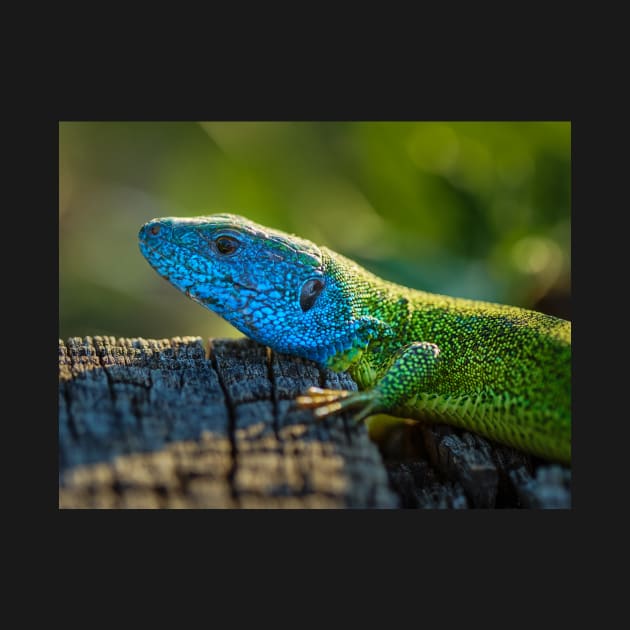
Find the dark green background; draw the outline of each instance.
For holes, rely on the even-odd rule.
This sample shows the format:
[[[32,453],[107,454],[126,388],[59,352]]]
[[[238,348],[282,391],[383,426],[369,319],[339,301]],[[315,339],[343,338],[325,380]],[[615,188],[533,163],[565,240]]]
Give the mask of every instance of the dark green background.
[[[570,319],[570,123],[566,122],[430,122],[198,123],[188,122],[60,122],[60,188],[59,225],[60,337],[100,334],[165,338],[178,335],[241,336],[236,330],[171,287],[148,266],[137,248],[137,234],[142,223],[157,216],[190,216],[220,212],[240,213],[255,221],[299,235],[347,255],[383,277],[421,289],[459,296],[503,302],[537,309]]]

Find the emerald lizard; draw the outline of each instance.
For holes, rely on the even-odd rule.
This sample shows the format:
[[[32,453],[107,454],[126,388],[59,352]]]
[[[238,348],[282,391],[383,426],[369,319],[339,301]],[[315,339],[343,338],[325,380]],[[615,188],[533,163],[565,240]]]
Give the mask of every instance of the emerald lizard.
[[[445,296],[407,288],[377,277],[348,258],[296,236],[262,226],[234,214],[217,214],[194,218],[157,218],[145,224],[139,234],[141,252],[159,274],[195,301],[222,316],[244,334],[274,350],[310,359],[336,371],[347,370],[357,383],[359,392],[312,388],[296,401],[303,407],[312,408],[319,418],[352,408],[358,421],[376,413],[452,424],[541,457],[568,463],[571,457],[571,322],[517,307]]]

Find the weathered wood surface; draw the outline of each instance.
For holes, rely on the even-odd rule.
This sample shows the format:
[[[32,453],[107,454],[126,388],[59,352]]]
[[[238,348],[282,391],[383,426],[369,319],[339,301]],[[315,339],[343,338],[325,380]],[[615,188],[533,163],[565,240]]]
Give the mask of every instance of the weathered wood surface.
[[[403,425],[391,429],[377,448],[363,425],[357,426],[344,416],[316,423],[310,411],[295,408],[294,398],[312,385],[333,388],[357,389],[350,376],[320,369],[312,362],[278,354],[247,339],[211,341],[205,348],[201,337],[188,337],[169,340],[121,339],[97,336],[59,341],[59,507],[198,508],[278,507],[377,508],[570,507],[570,472],[567,468],[545,464],[469,433],[443,426]]]

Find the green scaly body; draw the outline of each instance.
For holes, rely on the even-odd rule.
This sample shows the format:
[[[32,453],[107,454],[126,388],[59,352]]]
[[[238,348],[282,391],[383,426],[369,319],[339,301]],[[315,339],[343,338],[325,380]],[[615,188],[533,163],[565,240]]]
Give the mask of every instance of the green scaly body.
[[[404,390],[407,383],[404,377],[405,364],[391,367],[395,354],[412,342],[427,341],[439,347],[439,366],[412,396],[386,411],[396,416],[444,422],[465,428],[537,455],[566,462],[570,462],[571,428],[571,322],[517,307],[445,296],[415,290],[382,280],[340,255],[322,248],[337,264],[340,270],[351,270],[349,287],[364,313],[390,323],[394,335],[372,341],[364,351],[334,355],[327,366],[337,370],[347,369],[361,389],[371,389],[391,370],[389,381],[393,390]]]

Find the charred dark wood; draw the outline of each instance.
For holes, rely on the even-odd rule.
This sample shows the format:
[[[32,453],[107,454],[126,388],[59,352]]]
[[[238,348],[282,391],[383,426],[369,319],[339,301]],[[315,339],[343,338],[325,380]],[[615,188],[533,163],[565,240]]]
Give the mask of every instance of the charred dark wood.
[[[407,425],[392,432],[407,447],[404,461],[384,462],[393,450],[382,443],[380,452],[363,425],[357,425],[344,416],[316,423],[310,411],[298,409],[293,400],[311,386],[357,389],[350,376],[321,369],[310,361],[278,354],[247,339],[202,341],[198,336],[167,340],[121,339],[97,336],[59,341],[59,504],[61,508],[86,507],[213,507],[458,508],[485,507],[570,507],[570,471],[563,467],[552,467],[468,433],[439,426]]]
[[[59,343],[59,425],[60,507],[396,507],[399,500],[391,489],[376,446],[369,439],[365,427],[353,425],[344,418],[314,423],[311,412],[297,409],[293,401],[298,394],[313,385],[335,388],[357,389],[349,376],[319,369],[314,363],[277,354],[249,340],[214,340],[206,350],[200,338],[177,338],[170,340],[118,339],[106,337],[87,338]]]

